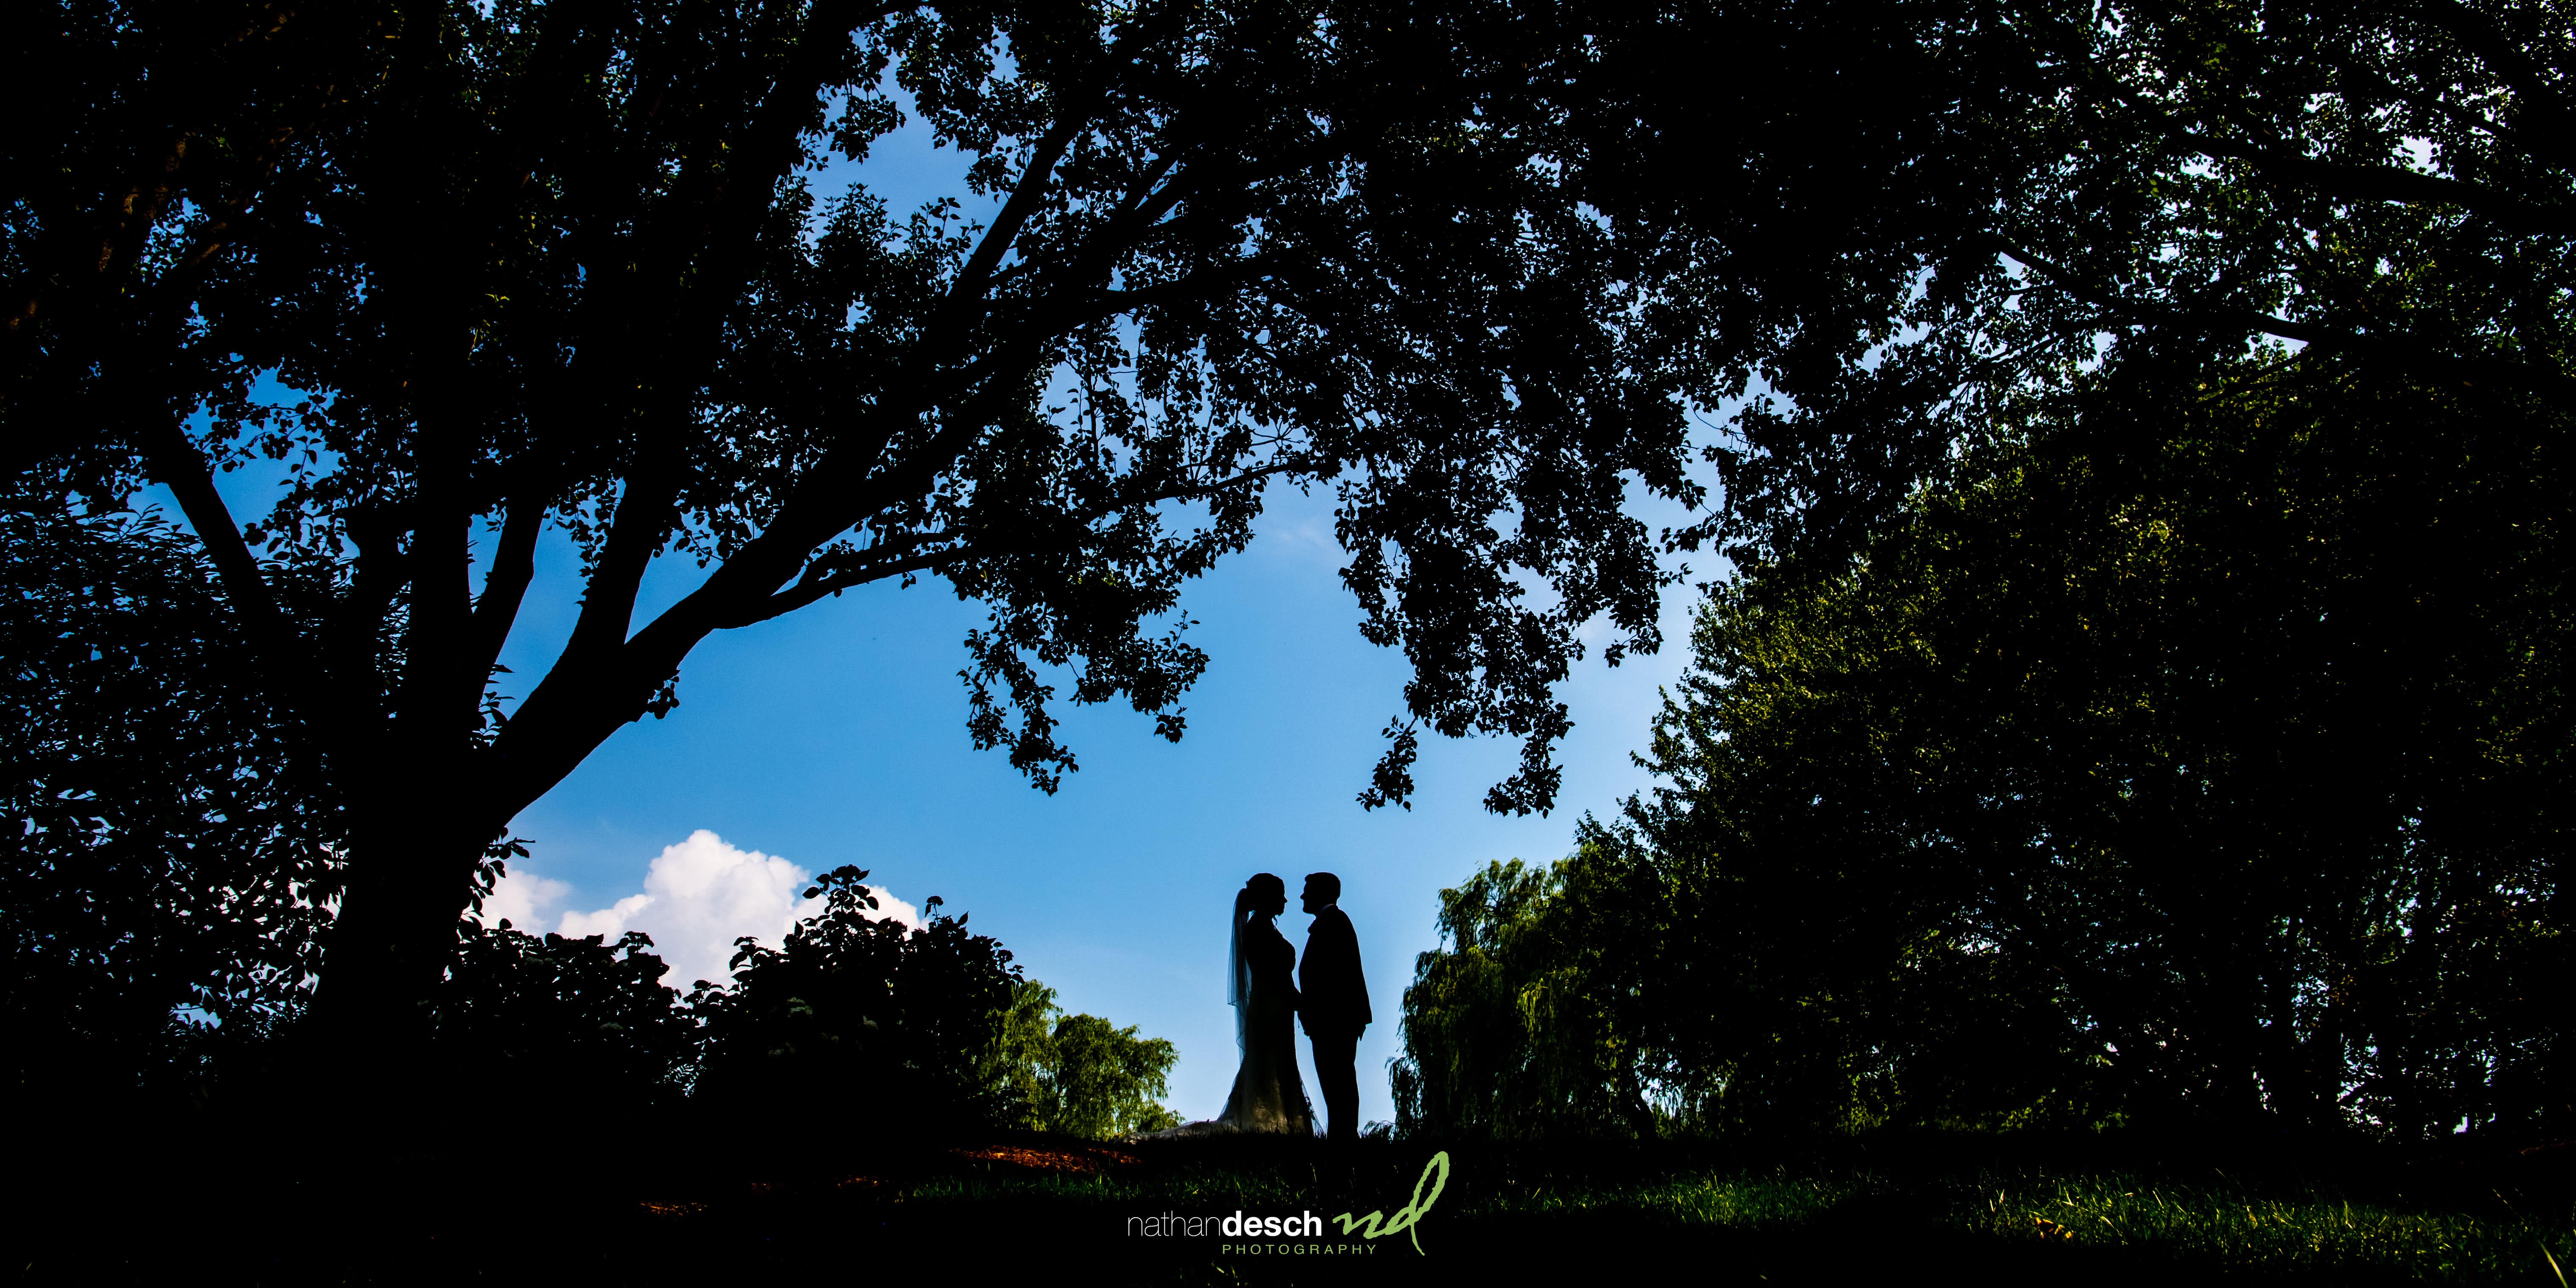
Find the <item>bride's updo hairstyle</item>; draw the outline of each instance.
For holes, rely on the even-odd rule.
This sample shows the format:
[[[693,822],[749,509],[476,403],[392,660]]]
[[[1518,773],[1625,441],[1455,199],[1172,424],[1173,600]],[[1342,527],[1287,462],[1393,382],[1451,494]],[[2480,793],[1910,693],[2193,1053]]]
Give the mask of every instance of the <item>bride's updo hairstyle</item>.
[[[1285,898],[1284,880],[1276,875],[1264,872],[1253,875],[1238,893],[1235,903],[1235,910],[1238,917],[1257,909],[1268,897],[1275,897],[1284,902]]]

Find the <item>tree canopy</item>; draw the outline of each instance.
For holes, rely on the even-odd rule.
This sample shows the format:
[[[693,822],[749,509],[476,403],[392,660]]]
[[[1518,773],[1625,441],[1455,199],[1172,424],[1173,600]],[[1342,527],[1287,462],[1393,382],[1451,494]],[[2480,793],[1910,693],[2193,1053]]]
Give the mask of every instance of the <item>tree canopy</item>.
[[[80,516],[35,506],[0,511],[0,660],[0,854],[0,919],[10,958],[5,990],[15,1086],[72,1104],[157,1082],[156,1093],[202,1092],[201,1068],[218,1050],[269,1036],[302,1014],[342,876],[334,851],[343,826],[325,782],[281,771],[293,733],[235,667],[210,570],[194,542],[154,515]]]
[[[1803,1129],[1883,1122],[2281,1122],[2409,1136],[2556,1130],[2576,1104],[2565,1048],[2568,751],[2566,565],[2572,156],[2562,146],[2576,31],[2545,6],[2195,3],[1956,10],[1925,67],[1963,105],[1950,138],[1997,170],[1991,199],[1944,210],[1972,253],[1932,267],[1877,350],[1751,407],[1718,452],[1738,573],[1714,587],[1694,638],[1696,670],[1668,705],[1646,760],[1665,780],[1553,870],[1495,867],[1445,896],[1445,949],[1423,956],[1409,1000],[1400,1107],[1417,1129],[1500,1133]]]
[[[475,872],[510,819],[627,722],[671,708],[678,664],[698,642],[874,581],[937,575],[992,615],[968,640],[968,729],[1046,789],[1073,766],[1049,703],[1123,701],[1181,737],[1183,692],[1204,666],[1177,601],[1181,584],[1248,539],[1265,487],[1330,485],[1367,639],[1406,650],[1415,670],[1366,803],[1402,802],[1419,729],[1521,738],[1523,765],[1488,798],[1497,810],[1547,809],[1566,715],[1552,695],[1596,616],[1618,628],[1608,655],[1657,646],[1658,539],[1622,509],[1630,488],[1692,504],[1684,414],[1740,382],[1757,346],[1713,347],[1705,320],[1729,278],[1631,206],[1633,111],[1603,112],[1666,24],[1647,17],[1606,37],[1552,5],[912,6],[454,3],[339,6],[323,17],[264,6],[57,5],[27,14],[17,56],[72,70],[91,89],[9,141],[7,422],[16,466],[45,493],[112,508],[147,480],[172,489],[217,573],[233,656],[345,803],[347,874],[328,974],[364,1016],[435,977]],[[497,693],[493,677],[546,531],[569,533],[584,560],[579,620],[559,661]],[[870,146],[915,116],[967,162],[963,193],[898,212],[866,189]],[[291,466],[291,487],[271,514],[229,514],[212,475],[261,455]],[[634,619],[645,568],[676,557],[708,569],[701,585],[648,622]],[[812,190],[827,151],[862,164],[849,192]],[[995,203],[986,222],[957,217],[964,196]]]
[[[1895,1122],[2058,1123],[2233,1121],[2264,1113],[2304,1126],[2435,1137],[2465,1127],[2537,1132],[2575,1112],[2563,978],[2575,967],[2562,912],[2571,792],[2563,530],[2558,470],[2487,458],[2510,450],[2474,403],[2311,355],[2237,369],[2242,386],[2095,391],[2080,414],[2153,419],[2170,445],[2155,461],[2031,448],[1970,485],[1928,493],[1835,572],[1760,571],[1724,587],[1700,615],[1693,673],[1668,703],[1647,760],[1665,782],[1553,871],[1500,866],[1446,896],[1446,949],[1425,955],[1407,1003],[1407,1111],[1424,1128],[1509,1134],[1806,1128]],[[2412,448],[2428,440],[2455,448],[2439,465]]]

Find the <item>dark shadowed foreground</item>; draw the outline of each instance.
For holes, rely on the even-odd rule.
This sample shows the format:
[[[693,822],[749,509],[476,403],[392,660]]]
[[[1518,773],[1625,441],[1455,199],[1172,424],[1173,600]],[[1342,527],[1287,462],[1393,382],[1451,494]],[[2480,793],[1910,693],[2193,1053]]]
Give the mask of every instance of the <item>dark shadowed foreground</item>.
[[[813,1124],[747,1136],[705,1127],[699,1142],[600,1163],[556,1162],[454,1140],[290,1155],[204,1138],[53,1155],[10,1255],[27,1283],[214,1281],[242,1283],[687,1282],[699,1278],[1014,1268],[1054,1275],[1078,1268],[1149,1282],[1409,1282],[1686,1259],[1715,1282],[1836,1283],[1972,1274],[1987,1282],[2164,1283],[2216,1277],[2291,1283],[2556,1283],[2543,1244],[2564,1264],[2570,1252],[2568,1146],[2456,1141],[2438,1148],[2337,1150],[2278,1140],[2211,1146],[2119,1138],[1877,1136],[1785,1151],[1566,1145],[1451,1148],[1443,1181],[1431,1145],[1373,1139],[1340,1151],[1309,1141],[1234,1139],[1104,1144],[1029,1132],[955,1141],[874,1139]],[[1321,1237],[1256,1239],[1187,1233],[1189,1218],[1318,1217]],[[1339,1213],[1397,1215],[1428,1194],[1414,1228],[1373,1240],[1340,1231]]]

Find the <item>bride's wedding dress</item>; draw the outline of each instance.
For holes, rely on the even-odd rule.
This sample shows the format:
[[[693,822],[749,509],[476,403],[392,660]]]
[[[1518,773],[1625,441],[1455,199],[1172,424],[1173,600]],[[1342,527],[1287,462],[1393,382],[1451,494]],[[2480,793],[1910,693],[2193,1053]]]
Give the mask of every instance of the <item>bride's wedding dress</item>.
[[[1251,981],[1241,1017],[1243,1060],[1226,1107],[1218,1122],[1237,1132],[1313,1135],[1312,1117],[1296,1061],[1294,1027],[1297,995],[1294,983],[1294,950],[1268,917],[1256,917],[1242,931],[1243,966]]]
[[[1242,1063],[1224,1111],[1217,1119],[1194,1122],[1156,1134],[1164,1138],[1240,1133],[1313,1136],[1313,1116],[1298,1069],[1293,1037],[1298,994],[1294,982],[1294,949],[1274,925],[1270,914],[1238,914],[1234,930],[1231,1000],[1236,1007]]]

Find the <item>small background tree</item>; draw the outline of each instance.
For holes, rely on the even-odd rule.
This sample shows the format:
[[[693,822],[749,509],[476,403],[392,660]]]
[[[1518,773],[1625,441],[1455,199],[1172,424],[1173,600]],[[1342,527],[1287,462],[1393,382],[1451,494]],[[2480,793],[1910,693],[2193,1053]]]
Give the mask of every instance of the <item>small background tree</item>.
[[[1104,1017],[1066,1013],[1054,1005],[1054,990],[1036,981],[1024,981],[1015,997],[1005,1036],[1010,1081],[1020,1103],[1019,1126],[1101,1140],[1153,1132],[1180,1125],[1180,1116],[1158,1102],[1168,1091],[1168,1073],[1177,1060],[1177,1049],[1165,1038],[1142,1039],[1136,1026],[1118,1027]]]

